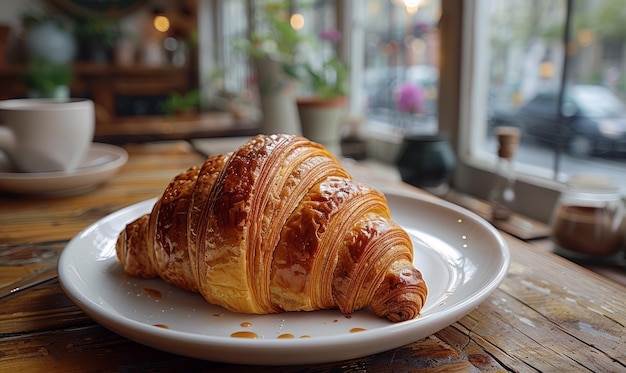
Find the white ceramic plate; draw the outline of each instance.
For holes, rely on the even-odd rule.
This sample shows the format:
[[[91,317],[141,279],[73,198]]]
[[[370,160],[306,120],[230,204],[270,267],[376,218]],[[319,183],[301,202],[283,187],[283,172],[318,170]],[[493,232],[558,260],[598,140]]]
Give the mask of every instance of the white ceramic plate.
[[[344,315],[337,311],[296,312],[271,315],[250,315],[233,313],[207,303],[198,295],[181,291],[158,279],[147,280],[126,276],[116,257],[114,244],[119,233],[127,223],[150,210],[155,200],[145,201],[120,210],[91,225],[70,241],[60,257],[58,267],[59,281],[70,298],[98,323],[123,336],[149,346],[185,356],[232,363],[281,365],[318,363],[351,359],[392,349],[424,338],[455,322],[475,308],[499,285],[506,275],[510,259],[508,248],[500,235],[491,225],[473,213],[443,201],[410,196],[387,194],[394,219],[407,229],[415,243],[415,264],[422,272],[429,287],[429,295],[420,317],[413,320],[394,324],[374,316],[369,310],[362,310],[351,315]],[[257,339],[231,337],[238,331]]]
[[[11,193],[41,197],[56,197],[80,194],[92,190],[115,174],[128,160],[128,155],[126,151],[119,147],[107,144],[94,143],[77,169],[72,172],[54,172],[24,173],[12,172],[8,160],[0,155],[0,190]]]

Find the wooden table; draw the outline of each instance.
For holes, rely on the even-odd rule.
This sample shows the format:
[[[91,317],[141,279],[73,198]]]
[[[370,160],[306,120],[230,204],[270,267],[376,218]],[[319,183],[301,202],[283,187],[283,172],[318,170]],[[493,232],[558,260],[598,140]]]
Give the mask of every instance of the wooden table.
[[[130,155],[129,161],[116,176],[96,190],[84,195],[55,199],[30,199],[0,194],[0,293],[15,288],[23,278],[38,278],[40,283],[0,298],[0,371],[14,372],[105,371],[247,371],[251,368],[182,357],[143,346],[119,336],[97,324],[83,313],[64,293],[55,277],[57,259],[68,240],[89,224],[122,207],[159,195],[172,176],[192,165],[201,163],[204,157],[185,142],[163,143],[125,146]],[[557,256],[535,248],[511,236],[503,234],[513,256],[508,277],[481,305],[457,322],[428,337],[397,349],[353,360],[309,366],[257,367],[255,371],[316,372],[368,371],[385,372],[425,371],[429,372],[452,371],[574,371],[613,372],[626,371],[626,288]],[[354,176],[376,185],[390,182],[354,166]],[[405,185],[396,186],[423,193]]]

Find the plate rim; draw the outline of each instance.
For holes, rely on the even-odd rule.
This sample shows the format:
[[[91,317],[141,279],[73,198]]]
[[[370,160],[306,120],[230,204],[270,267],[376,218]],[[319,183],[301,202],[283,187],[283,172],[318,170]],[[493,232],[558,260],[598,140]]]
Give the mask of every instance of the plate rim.
[[[479,290],[441,312],[437,312],[400,323],[392,323],[384,327],[384,333],[380,328],[357,333],[326,336],[322,338],[298,339],[243,339],[191,333],[177,330],[157,328],[146,323],[128,318],[119,313],[111,312],[98,304],[73,286],[66,277],[64,266],[69,259],[70,248],[98,226],[137,209],[143,208],[146,213],[158,198],[153,198],[128,205],[111,213],[91,224],[69,241],[59,258],[58,264],[59,282],[65,293],[84,312],[99,324],[124,337],[154,348],[184,356],[228,363],[242,364],[240,355],[234,356],[231,350],[245,350],[248,357],[243,364],[276,365],[309,364],[324,363],[361,357],[397,348],[433,334],[459,320],[485,300],[502,282],[507,275],[510,264],[510,250],[505,240],[495,227],[478,215],[464,208],[433,196],[423,195],[405,191],[381,189],[386,195],[417,200],[423,203],[434,204],[470,218],[486,229],[497,242],[500,255],[501,266]],[[345,353],[339,358],[326,358],[324,351],[331,353],[339,347],[348,343],[358,343],[363,333],[381,334],[388,341],[391,335],[394,343],[382,348],[378,347],[360,352]],[[173,341],[183,341],[198,348],[213,349],[210,358],[197,353],[176,347],[176,343],[171,343],[171,348],[163,348],[162,344],[150,339],[150,335]],[[285,353],[280,361],[267,355],[275,354],[276,348],[297,350],[315,348],[318,353],[308,355],[304,358],[293,358],[293,354]],[[429,321],[429,328],[424,328],[426,335],[419,338],[412,338],[406,328],[418,323],[424,323],[423,319]],[[230,352],[215,359],[216,349],[222,353]]]

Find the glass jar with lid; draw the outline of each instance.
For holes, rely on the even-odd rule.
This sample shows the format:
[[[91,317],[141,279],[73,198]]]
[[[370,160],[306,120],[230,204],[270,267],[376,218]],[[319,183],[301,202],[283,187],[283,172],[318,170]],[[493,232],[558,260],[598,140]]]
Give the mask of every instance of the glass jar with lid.
[[[610,179],[602,177],[581,175],[572,177],[559,199],[553,213],[551,224],[553,241],[562,252],[569,253],[578,253],[590,256],[601,257],[613,255],[623,249],[626,238],[626,227],[624,206],[619,189]]]

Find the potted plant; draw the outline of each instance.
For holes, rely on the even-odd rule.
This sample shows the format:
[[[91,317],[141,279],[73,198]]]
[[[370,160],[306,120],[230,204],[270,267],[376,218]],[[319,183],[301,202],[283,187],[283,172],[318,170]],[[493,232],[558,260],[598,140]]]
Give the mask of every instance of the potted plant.
[[[278,63],[280,71],[293,78],[297,78],[295,68],[298,63],[298,52],[302,44],[306,39],[304,35],[300,32],[292,27],[290,23],[290,0],[268,1],[262,9],[260,22],[265,26],[260,30],[252,32],[249,39],[240,39],[235,42],[235,46],[245,51],[254,59],[268,59]]]
[[[117,42],[122,36],[122,32],[118,22],[104,18],[92,19],[77,19],[75,25],[74,32],[78,41],[79,47],[79,57],[83,60],[101,63],[110,61],[112,56],[112,51]]]
[[[193,90],[183,94],[176,92],[171,92],[161,106],[161,111],[165,114],[180,116],[188,116],[196,114],[199,106],[199,90]]]
[[[334,29],[327,29],[320,33],[319,38],[321,42],[331,44],[327,51],[331,54],[325,59],[319,60],[318,56],[323,55],[317,48],[310,51],[311,61],[301,64],[301,79],[308,88],[307,95],[297,98],[297,106],[303,135],[308,138],[324,145],[335,155],[341,156],[341,143],[348,91],[347,83],[348,69],[336,55],[336,44],[341,38],[339,31]]]
[[[36,98],[53,98],[61,100],[69,98],[69,86],[73,76],[70,64],[49,62],[45,60],[35,59],[29,63],[26,74],[24,76],[24,82],[27,88],[29,97]]]
[[[23,11],[20,17],[21,24],[25,31],[25,44],[29,59],[45,60],[57,64],[64,64],[72,62],[75,56],[76,50],[76,43],[66,24],[54,13],[41,9],[36,8]]]
[[[254,66],[256,83],[258,87],[259,98],[262,114],[260,128],[262,133],[301,133],[295,98],[295,86],[297,81],[296,66],[298,66],[298,51],[305,38],[301,33],[293,28],[289,23],[290,13],[290,1],[285,0],[267,2],[262,8],[261,19],[264,28],[251,34],[249,39],[237,40],[234,46],[248,53]]]

